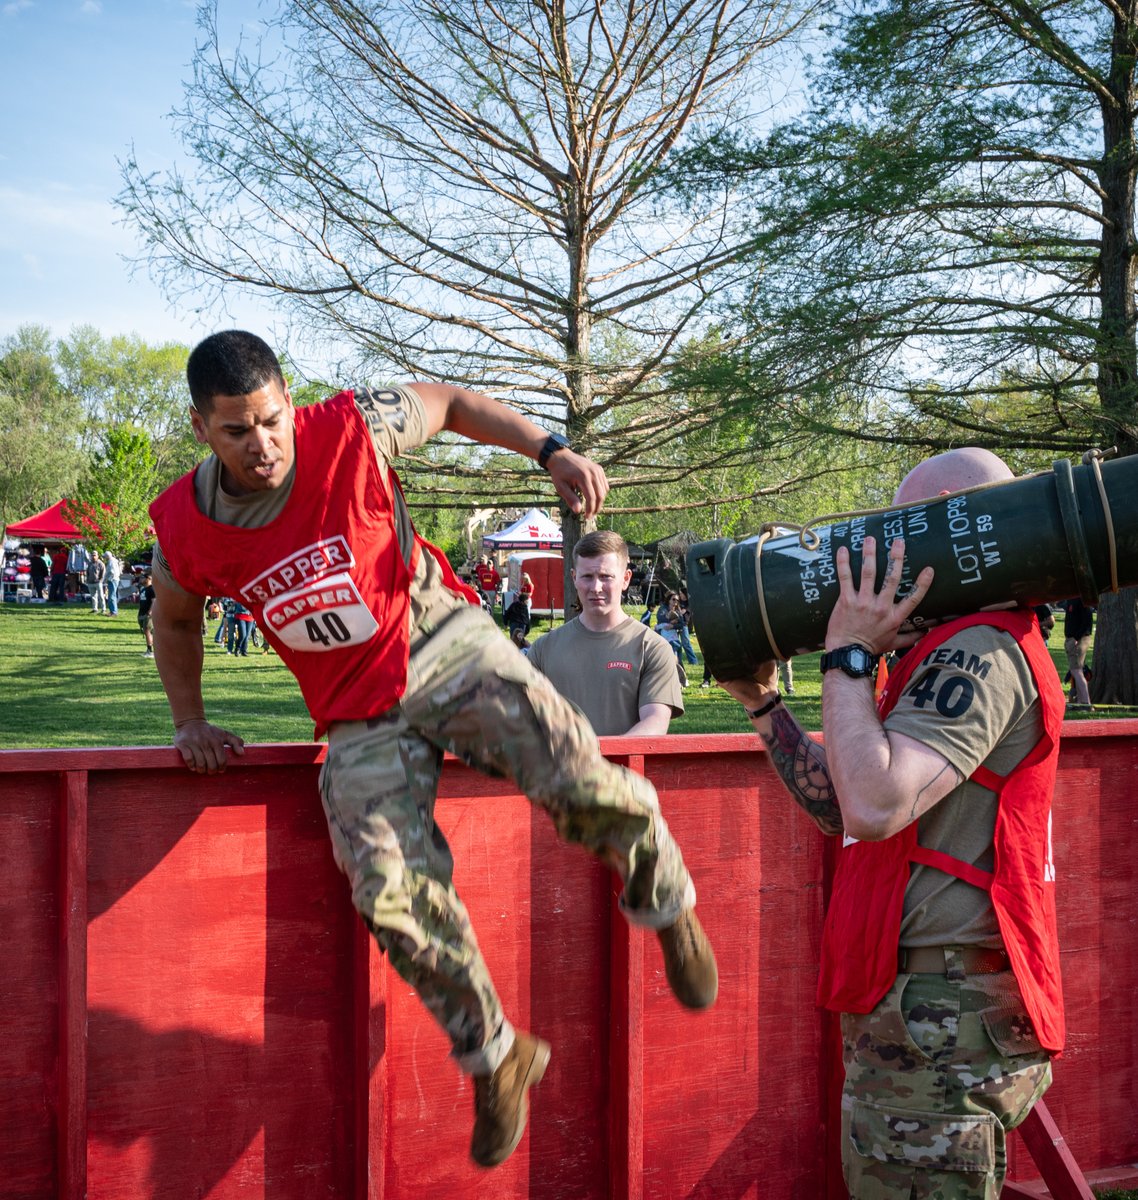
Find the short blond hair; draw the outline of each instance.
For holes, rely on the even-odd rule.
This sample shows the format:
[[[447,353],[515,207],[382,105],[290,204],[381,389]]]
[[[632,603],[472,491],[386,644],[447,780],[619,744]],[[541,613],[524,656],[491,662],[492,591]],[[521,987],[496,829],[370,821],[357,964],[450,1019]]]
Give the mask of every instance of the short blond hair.
[[[628,546],[622,536],[612,531],[595,531],[585,535],[575,545],[573,551],[574,566],[580,558],[597,558],[608,553],[615,553],[627,567],[629,560]]]

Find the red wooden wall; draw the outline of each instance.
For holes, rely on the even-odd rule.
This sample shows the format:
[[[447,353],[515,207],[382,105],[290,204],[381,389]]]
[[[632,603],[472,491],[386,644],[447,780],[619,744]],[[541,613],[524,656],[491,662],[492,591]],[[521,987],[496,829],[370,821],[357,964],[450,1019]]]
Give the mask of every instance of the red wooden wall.
[[[505,1167],[482,1173],[468,1162],[472,1090],[447,1057],[447,1041],[364,936],[330,857],[316,787],[320,746],[257,746],[224,777],[191,777],[172,750],[0,751],[0,1015],[0,1195],[7,1198],[348,1198],[475,1197],[544,1200],[836,1200],[843,1196],[833,1123],[837,1073],[830,1028],[812,1006],[825,875],[824,840],[788,799],[750,736],[608,739],[607,753],[652,777],[699,888],[700,912],[719,954],[721,998],[709,1013],[685,1013],[669,995],[655,938],[627,927],[615,910],[612,877],[581,852],[558,843],[547,820],[505,785],[450,762],[445,770],[438,815],[455,851],[457,880],[511,1019],[553,1042],[552,1067],[534,1094],[529,1134]],[[1071,1043],[1047,1100],[1084,1171],[1138,1161],[1138,1022],[1138,722],[1089,722],[1067,727],[1055,804],[1055,844]],[[1035,1165],[1013,1138],[1011,1178],[1032,1178]]]

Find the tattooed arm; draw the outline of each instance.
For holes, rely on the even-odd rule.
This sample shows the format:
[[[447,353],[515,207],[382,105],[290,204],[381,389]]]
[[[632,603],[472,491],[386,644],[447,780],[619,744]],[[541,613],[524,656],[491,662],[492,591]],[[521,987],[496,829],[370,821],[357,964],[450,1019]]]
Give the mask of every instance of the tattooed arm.
[[[795,801],[825,835],[843,834],[843,821],[828,768],[825,748],[811,739],[780,701],[764,715],[752,719],[752,726],[765,745],[772,764]],[[771,662],[760,667],[754,680],[723,681],[720,685],[749,711],[763,707],[777,696],[777,663]]]
[[[960,773],[939,753],[907,735],[886,730],[878,716],[872,678],[850,678],[837,669],[825,674],[823,688],[823,726],[826,748],[814,744],[781,703],[777,691],[777,663],[762,664],[753,680],[723,682],[722,686],[749,710],[766,710],[751,721],[793,797],[823,831],[872,841],[887,838],[916,819],[961,783]],[[841,594],[828,623],[826,649],[858,643],[874,654],[910,645],[921,635],[915,632],[900,633],[900,628],[925,595],[932,580],[932,569],[923,569],[906,594],[898,598],[905,544],[900,538],[891,543],[882,588],[875,589],[875,541],[865,537],[860,585],[853,580],[848,551],[840,547],[835,558]]]
[[[861,840],[883,840],[910,824],[960,784],[962,775],[937,751],[907,735],[884,727],[877,712],[870,679],[852,679],[837,671],[827,672],[823,685],[823,725],[834,787],[841,798],[846,833]]]
[[[825,748],[810,738],[787,709],[780,704],[769,715],[755,719],[752,723],[767,749],[771,761],[795,801],[810,817],[822,832],[828,835],[839,835],[844,832],[843,819],[830,775]]]

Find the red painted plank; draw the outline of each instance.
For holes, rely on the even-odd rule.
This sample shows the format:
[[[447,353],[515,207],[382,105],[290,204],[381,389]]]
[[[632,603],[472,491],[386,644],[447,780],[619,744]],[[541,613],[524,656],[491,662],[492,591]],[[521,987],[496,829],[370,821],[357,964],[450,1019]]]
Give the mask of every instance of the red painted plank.
[[[61,853],[64,841],[60,777],[55,771],[37,775],[13,774],[0,781],[0,981],[0,1082],[0,1186],[7,1197],[32,1198],[55,1196],[59,1190],[59,1147],[61,1086],[60,1039],[62,1018],[60,1005],[62,912],[60,906]]]
[[[613,876],[610,930],[611,1007],[609,1012],[610,1104],[609,1152],[610,1170],[609,1193],[613,1200],[643,1200],[644,1190],[644,963],[644,931],[631,928],[618,907],[622,888],[618,878]],[[630,755],[624,764],[639,775],[644,773],[643,755]]]
[[[0,774],[24,772],[57,772],[71,770],[183,769],[180,755],[169,746],[105,748],[68,748],[0,750]],[[610,758],[622,758],[630,754],[641,754],[647,761],[663,758],[757,752],[757,739],[749,733],[730,734],[671,734],[660,737],[610,737],[602,739],[602,748]],[[241,761],[244,767],[320,765],[327,751],[324,743],[260,743],[247,746],[247,754]],[[1138,719],[1092,719],[1064,723],[1062,736],[1065,744],[1099,740],[1126,743],[1138,738]]]
[[[60,840],[59,1051],[60,1055],[58,1157],[59,1196],[64,1200],[84,1200],[87,1194],[87,914],[87,773],[69,770],[60,778]]]
[[[1053,1200],[1095,1200],[1094,1195],[1043,1100],[1039,1100],[1019,1127],[1019,1133],[1036,1163]]]
[[[351,938],[352,974],[352,996],[351,1017],[352,1039],[351,1102],[353,1175],[351,1191],[352,1200],[371,1200],[369,1163],[370,1136],[372,1125],[371,1087],[372,1034],[371,991],[371,957],[375,942],[362,920],[356,920]],[[380,1174],[376,1196],[382,1196],[382,1178]]]

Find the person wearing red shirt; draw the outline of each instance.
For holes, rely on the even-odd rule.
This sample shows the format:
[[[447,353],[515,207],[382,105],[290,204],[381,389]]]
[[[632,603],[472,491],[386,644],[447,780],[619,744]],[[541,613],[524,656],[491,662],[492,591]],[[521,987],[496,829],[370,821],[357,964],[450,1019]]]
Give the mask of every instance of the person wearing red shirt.
[[[48,602],[61,603],[66,603],[66,590],[68,551],[65,547],[52,554],[51,563],[51,570],[48,594]]]
[[[501,580],[500,575],[488,556],[483,555],[479,560],[474,569],[475,578],[487,606],[492,611],[496,602]]]

